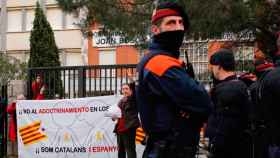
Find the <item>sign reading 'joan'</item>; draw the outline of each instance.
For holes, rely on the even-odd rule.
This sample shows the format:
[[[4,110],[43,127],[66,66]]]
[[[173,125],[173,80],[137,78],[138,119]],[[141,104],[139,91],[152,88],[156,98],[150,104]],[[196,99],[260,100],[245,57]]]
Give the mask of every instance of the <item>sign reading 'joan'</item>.
[[[95,30],[91,32],[93,33],[93,37],[93,39],[92,37],[93,43],[93,47],[114,47],[122,45],[132,45],[135,43],[132,41],[130,41],[126,38],[121,35],[121,33],[117,32],[115,32],[105,36],[105,35],[100,33],[99,31]]]

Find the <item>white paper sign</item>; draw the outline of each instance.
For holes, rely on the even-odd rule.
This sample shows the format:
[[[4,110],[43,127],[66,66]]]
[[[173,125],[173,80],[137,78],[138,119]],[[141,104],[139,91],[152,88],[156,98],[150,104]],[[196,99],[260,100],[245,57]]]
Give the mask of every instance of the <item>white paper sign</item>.
[[[118,149],[116,141],[116,137],[113,131],[115,124],[110,118],[104,116],[109,107],[117,104],[120,99],[120,96],[104,96],[102,97],[83,98],[75,99],[53,100],[22,100],[17,102],[17,114],[19,158],[98,158],[116,158]],[[137,144],[137,157],[141,158],[144,146]]]

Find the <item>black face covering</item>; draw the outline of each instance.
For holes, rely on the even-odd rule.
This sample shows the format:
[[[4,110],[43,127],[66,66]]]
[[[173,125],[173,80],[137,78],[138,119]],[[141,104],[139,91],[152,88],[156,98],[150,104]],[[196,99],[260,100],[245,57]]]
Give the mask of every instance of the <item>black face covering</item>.
[[[160,44],[163,49],[174,51],[179,51],[180,46],[181,46],[183,41],[184,35],[185,32],[182,30],[177,30],[175,31],[171,31],[163,32],[159,34],[154,36],[154,41],[159,44]]]

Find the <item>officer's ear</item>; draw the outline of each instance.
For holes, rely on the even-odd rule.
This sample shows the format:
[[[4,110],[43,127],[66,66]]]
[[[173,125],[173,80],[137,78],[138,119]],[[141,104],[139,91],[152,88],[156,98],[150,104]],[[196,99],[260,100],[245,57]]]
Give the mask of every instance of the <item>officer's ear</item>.
[[[153,24],[152,23],[151,29],[151,33],[152,31],[153,35],[156,35],[160,33],[160,29],[157,25]]]

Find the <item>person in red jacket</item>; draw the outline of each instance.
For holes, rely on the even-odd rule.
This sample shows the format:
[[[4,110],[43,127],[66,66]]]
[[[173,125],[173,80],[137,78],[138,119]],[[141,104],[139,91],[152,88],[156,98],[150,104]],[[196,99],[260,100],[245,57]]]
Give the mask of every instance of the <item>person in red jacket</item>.
[[[40,100],[44,99],[44,95],[43,93],[46,87],[43,83],[42,78],[42,77],[39,73],[36,77],[36,79],[32,84],[32,93],[33,95],[32,99],[35,100]]]
[[[45,89],[45,85],[44,84],[41,88],[39,93],[35,99],[36,100],[44,100],[45,98],[44,93]]]
[[[11,142],[16,142],[16,134],[17,136],[16,131],[16,101],[13,102],[7,106],[7,112],[9,115],[9,138]],[[17,100],[24,100],[25,98],[26,97],[22,94],[21,94],[17,96]]]

